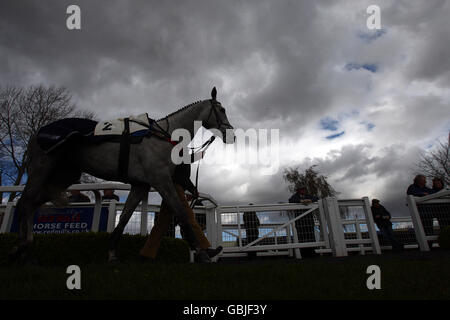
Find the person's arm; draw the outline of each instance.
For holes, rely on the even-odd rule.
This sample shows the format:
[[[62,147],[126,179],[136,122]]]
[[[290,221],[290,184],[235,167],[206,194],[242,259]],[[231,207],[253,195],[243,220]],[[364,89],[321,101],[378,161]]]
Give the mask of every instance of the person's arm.
[[[419,189],[416,185],[412,184],[414,185],[410,185],[407,190],[407,195],[417,196],[421,196],[425,195],[422,190],[419,190]]]
[[[372,206],[371,209],[373,217],[375,221],[379,219],[380,219],[381,215],[380,217],[379,211],[376,208]]]
[[[386,219],[390,220],[391,219],[391,215],[389,211],[384,207],[383,208],[383,218]]]
[[[197,188],[194,185],[190,179],[187,179],[184,184],[183,188],[191,193],[194,198],[198,198],[199,195],[198,192]]]
[[[197,197],[198,193],[197,189],[196,188],[192,182],[189,177],[183,176],[181,177],[179,177],[174,181],[178,184],[185,190],[189,191],[194,197]]]
[[[308,194],[305,198],[308,200],[311,200],[311,202],[316,202],[318,201],[318,197],[317,197],[313,195]]]
[[[190,179],[190,164],[181,164],[176,167],[176,168],[173,180],[176,183],[183,187],[183,189],[189,191],[194,197],[198,197],[198,192],[196,188]]]
[[[407,195],[412,195],[413,194],[412,189],[413,185],[410,185],[407,189],[407,193],[406,191]]]
[[[289,203],[297,203],[299,202],[297,198],[297,194],[293,194],[289,199],[289,201],[288,199]]]
[[[426,188],[420,188],[420,189],[415,185],[411,185],[408,187],[407,194],[408,195],[412,195],[417,197],[421,197],[430,194],[430,193],[429,189],[425,187]]]

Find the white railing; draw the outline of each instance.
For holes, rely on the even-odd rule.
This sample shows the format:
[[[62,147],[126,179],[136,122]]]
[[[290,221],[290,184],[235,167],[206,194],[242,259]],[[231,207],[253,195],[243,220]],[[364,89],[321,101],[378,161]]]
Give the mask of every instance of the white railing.
[[[216,201],[209,195],[201,193],[201,197],[210,201],[207,206],[195,207],[194,213],[206,215],[206,234],[213,247],[224,246],[222,257],[244,256],[254,251],[258,255],[286,255],[301,258],[301,249],[311,248],[317,253],[323,254],[331,253],[335,256],[346,256],[350,251],[365,255],[367,251],[380,255],[382,249],[391,249],[390,244],[380,244],[376,226],[373,220],[368,198],[356,199],[342,199],[330,198],[322,199],[315,203],[307,205],[287,203],[283,204],[273,204],[218,206]],[[437,235],[426,235],[421,221],[420,204],[444,204],[450,206],[450,191],[447,190],[434,195],[420,198],[408,197],[408,205],[411,213],[411,217],[392,217],[393,228],[406,248],[418,248],[429,251],[428,241],[437,239]],[[94,193],[94,203],[71,203],[68,208],[89,207],[93,208],[93,215],[91,231],[99,231],[101,209],[106,207],[109,213],[105,231],[112,232],[124,207],[124,203],[114,201],[102,202],[99,190],[109,189],[130,191],[130,185],[117,183],[106,184],[85,184],[73,185],[68,190],[90,191]],[[131,219],[131,225],[124,232],[146,235],[151,230],[155,213],[159,212],[161,206],[148,203],[146,198],[136,209]],[[9,232],[13,219],[15,201],[0,205],[0,232]],[[248,226],[243,221],[244,214],[254,212],[261,222],[249,232],[257,232],[257,236],[247,237]],[[23,186],[8,187],[0,187],[0,192],[19,192],[23,190]]]
[[[97,232],[99,229],[101,211],[103,207],[107,207],[109,212],[107,225],[106,232],[112,232],[117,222],[117,215],[122,212],[125,204],[115,201],[102,201],[101,198],[100,190],[110,189],[117,190],[128,191],[132,188],[129,184],[115,183],[96,183],[92,184],[76,184],[69,187],[68,190],[78,190],[88,192],[93,192],[95,201],[83,203],[69,203],[68,208],[90,207],[94,207],[93,217],[90,231]],[[134,213],[132,219],[139,215],[140,225],[140,234],[145,235],[150,231],[148,217],[149,212],[159,212],[159,205],[148,205],[148,197],[139,204]],[[16,201],[0,204],[0,214],[2,217],[0,220],[0,233],[9,232],[11,228]],[[201,198],[209,201],[208,207],[199,207],[194,210],[195,213],[201,213],[213,210],[217,205],[215,199],[209,195],[204,193],[200,193]],[[22,192],[25,186],[0,186],[0,192]],[[208,217],[210,213],[207,217],[207,226],[212,229],[213,222]],[[42,207],[53,207],[52,203],[48,203]],[[149,192],[156,192],[153,189]]]
[[[372,251],[373,253],[380,254],[381,250],[377,234],[370,207],[368,198],[365,197],[361,199],[350,199],[338,200],[337,203],[339,214],[335,216],[341,220],[339,225],[335,228],[343,228],[343,239],[341,239],[345,245],[341,248],[344,256],[348,252],[356,251],[363,255],[367,251]]]
[[[264,204],[262,205],[222,206],[217,208],[217,235],[219,238],[213,239],[215,243],[223,245],[224,249],[223,255],[230,257],[247,255],[248,252],[255,252],[259,251],[258,255],[289,255],[301,259],[300,248],[306,248],[311,247],[315,248],[328,247],[327,243],[328,239],[326,236],[324,241],[320,239],[320,233],[317,237],[316,232],[312,235],[313,240],[300,242],[298,236],[298,221],[307,215],[318,214],[319,218],[319,222],[314,222],[314,228],[318,227],[319,230],[324,230],[322,226],[326,226],[324,217],[318,213],[320,207],[316,204],[307,205],[297,204]],[[255,213],[262,222],[257,225],[254,221],[244,222],[244,217],[246,213]],[[255,232],[256,229],[258,236],[251,236],[250,241],[246,233]],[[259,236],[262,231],[264,234]]]
[[[406,199],[417,240],[421,251],[429,251],[430,249],[429,242],[436,241],[438,237],[433,230],[434,223],[434,219],[437,218],[440,228],[450,225],[450,190],[441,190],[443,191],[422,197],[416,197],[409,195]]]

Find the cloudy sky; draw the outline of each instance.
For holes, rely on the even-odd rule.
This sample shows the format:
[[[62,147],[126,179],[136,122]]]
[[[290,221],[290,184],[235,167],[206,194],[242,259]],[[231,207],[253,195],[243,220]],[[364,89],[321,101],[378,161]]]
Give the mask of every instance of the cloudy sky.
[[[279,129],[279,171],[272,175],[262,175],[257,165],[226,164],[201,166],[200,191],[210,192],[221,204],[242,203],[274,203],[287,200],[290,196],[282,177],[282,167],[293,166],[304,168],[315,163],[343,198],[378,197],[394,215],[405,215],[405,191],[415,173],[414,166],[420,151],[429,149],[447,138],[450,127],[450,1],[284,1],[280,0],[236,1],[185,1],[33,1],[1,0],[0,8],[0,86],[25,86],[38,84],[63,86],[69,89],[78,107],[94,111],[101,120],[146,112],[152,117],[158,118],[196,100],[207,99],[213,86],[218,88],[218,99],[226,108],[230,122],[236,128]],[[71,3],[81,7],[81,30],[68,30],[66,9]],[[381,30],[368,30],[366,7],[376,3],[381,9]],[[217,140],[209,150],[207,157],[222,152]]]

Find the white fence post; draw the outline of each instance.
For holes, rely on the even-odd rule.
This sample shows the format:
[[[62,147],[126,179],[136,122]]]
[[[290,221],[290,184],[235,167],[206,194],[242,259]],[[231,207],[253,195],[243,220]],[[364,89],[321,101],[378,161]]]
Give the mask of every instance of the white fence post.
[[[218,206],[215,211],[216,223],[216,243],[217,245],[221,245],[223,241],[222,230],[222,225],[221,212],[221,208],[222,207]]]
[[[330,236],[330,243],[332,251],[334,256],[348,256],[345,240],[344,232],[340,215],[337,199],[334,197],[329,197],[322,200],[323,205],[324,203],[324,210],[326,214]]]
[[[99,228],[100,218],[102,206],[102,202],[100,192],[97,190],[93,190],[95,197],[95,203],[94,208],[93,219],[91,228],[91,232],[98,232]]]
[[[211,244],[214,248],[218,246],[218,241],[216,231],[217,228],[214,227],[216,222],[215,223],[216,218],[215,216],[216,212],[215,207],[209,207],[205,209],[206,223],[206,229],[207,237]]]
[[[148,217],[148,192],[144,197],[141,202],[141,217],[140,230],[140,234],[144,236],[147,235]]]
[[[239,206],[236,207],[237,214],[236,212],[237,218],[238,235],[238,240],[239,248],[242,248],[242,233],[240,225],[240,213]]]
[[[294,222],[290,224],[292,228],[293,234],[293,239],[295,244],[298,244],[299,242],[298,238],[297,229],[295,225],[295,222]],[[296,259],[300,259],[302,258],[301,253],[299,248],[295,248],[294,251],[294,256]]]
[[[329,230],[327,225],[326,218],[324,210],[322,198],[318,201],[319,211],[319,218],[323,240],[325,242],[325,246],[328,250],[329,249],[331,248],[330,244],[330,240],[328,234]]]
[[[407,201],[409,210],[413,224],[417,240],[418,243],[421,251],[430,251],[430,250],[426,237],[417,207],[414,197],[412,195],[408,195],[407,197]]]
[[[115,227],[116,217],[116,205],[117,201],[114,199],[110,201],[110,202],[108,210],[108,215],[107,232],[112,233]]]
[[[355,215],[355,226],[357,237],[357,239],[362,240],[362,237],[360,225],[358,221],[358,215]],[[360,243],[362,244],[359,244],[360,251],[360,255],[365,255],[364,244]]]
[[[291,229],[289,225],[285,227],[286,237],[287,244],[288,244],[292,243],[291,234]],[[293,251],[292,249],[288,249],[289,255],[291,258],[293,255]]]
[[[2,224],[0,228],[0,233],[5,233],[10,232],[11,227],[13,219],[14,209],[15,203],[11,201],[7,203],[4,214]]]
[[[371,236],[373,252],[377,254],[381,254],[381,250],[378,239],[371,210],[368,197],[363,197],[364,205],[365,218],[369,234],[370,238]]]

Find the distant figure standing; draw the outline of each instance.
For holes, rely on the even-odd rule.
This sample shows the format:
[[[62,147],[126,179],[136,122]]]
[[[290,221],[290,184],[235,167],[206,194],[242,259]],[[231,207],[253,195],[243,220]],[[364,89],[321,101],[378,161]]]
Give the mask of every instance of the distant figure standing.
[[[424,231],[427,236],[434,235],[433,222],[435,217],[438,221],[441,230],[450,224],[450,219],[449,206],[445,204],[429,203],[419,203],[417,206]],[[417,175],[414,180],[414,183],[408,187],[407,194],[420,197],[439,192],[444,188],[443,181],[437,177],[433,179],[433,189],[426,187],[426,179],[424,175]],[[430,247],[433,241],[429,241]]]
[[[374,220],[381,233],[382,237],[387,238],[391,244],[394,250],[399,251],[403,250],[403,245],[398,241],[393,232],[392,228],[391,215],[385,207],[381,205],[379,199],[373,199],[371,209]]]
[[[256,212],[252,211],[248,211],[250,212],[244,212],[243,217],[244,227],[246,230],[246,234],[247,244],[248,244],[258,239],[259,235],[259,230],[260,222]],[[256,251],[252,251],[248,253],[248,257],[251,259],[256,258],[257,255]],[[252,205],[251,203],[248,205]]]
[[[429,211],[432,216],[437,219],[439,224],[440,230],[450,225],[450,203],[431,203],[427,204],[420,205],[422,206],[421,211],[425,210]],[[432,181],[432,188],[431,194],[434,194],[444,190],[444,184],[442,178],[435,177]],[[431,220],[431,233],[434,233],[434,230],[432,228],[432,218]]]
[[[414,179],[413,184],[410,185],[407,190],[407,195],[412,195],[418,197],[420,197],[428,195],[434,192],[426,186],[426,178],[424,175],[418,174]]]
[[[299,242],[315,242],[315,224],[313,214],[309,214],[295,221],[295,225],[297,232]],[[306,186],[299,186],[296,193],[292,195],[289,199],[289,203],[300,203],[306,205],[318,201],[318,198],[307,193],[307,189]],[[316,254],[314,248],[302,248],[300,250],[302,257],[312,257]],[[296,209],[295,214],[296,217],[303,213]]]
[[[113,189],[105,189],[104,191],[104,195],[102,197],[102,201],[105,201],[116,200],[118,203],[120,199],[118,195],[115,194]]]
[[[444,189],[444,184],[442,179],[437,177],[434,177],[432,181],[432,193],[436,193]]]
[[[71,203],[87,202],[91,202],[90,198],[87,196],[83,194],[82,194],[80,190],[70,190],[70,194],[72,194],[68,197],[68,201]]]

